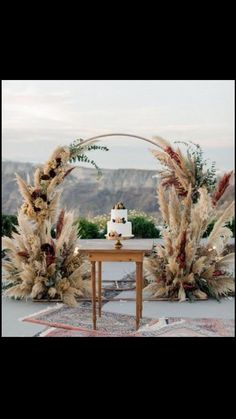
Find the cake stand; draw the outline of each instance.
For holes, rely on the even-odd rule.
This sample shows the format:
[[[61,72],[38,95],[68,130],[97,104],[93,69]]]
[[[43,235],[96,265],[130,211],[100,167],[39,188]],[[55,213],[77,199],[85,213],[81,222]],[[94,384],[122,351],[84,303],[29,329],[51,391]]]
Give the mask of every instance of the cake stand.
[[[113,237],[112,237],[107,234],[104,236],[109,240],[115,240],[114,248],[119,249],[123,247],[123,244],[121,242],[122,240],[126,240],[130,239],[134,237],[134,235],[127,236]]]

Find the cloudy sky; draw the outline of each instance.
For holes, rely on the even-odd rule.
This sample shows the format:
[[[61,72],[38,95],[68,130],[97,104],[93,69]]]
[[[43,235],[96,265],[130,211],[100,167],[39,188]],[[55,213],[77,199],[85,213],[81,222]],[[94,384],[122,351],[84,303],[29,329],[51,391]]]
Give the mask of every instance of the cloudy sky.
[[[88,138],[95,135],[118,132],[140,135],[151,138],[157,134],[169,140],[190,140],[201,145],[207,158],[216,161],[218,170],[227,170],[234,167],[234,81],[228,81],[52,81],[29,81],[3,81],[3,91],[2,95],[3,105],[2,117],[3,125],[3,158],[9,160],[39,162],[44,162],[57,145],[67,145],[77,138]],[[110,148],[109,152],[98,152],[91,155],[101,167],[112,168],[130,167],[155,169],[158,165],[148,150],[150,144],[132,138],[123,140],[120,136],[101,141]]]

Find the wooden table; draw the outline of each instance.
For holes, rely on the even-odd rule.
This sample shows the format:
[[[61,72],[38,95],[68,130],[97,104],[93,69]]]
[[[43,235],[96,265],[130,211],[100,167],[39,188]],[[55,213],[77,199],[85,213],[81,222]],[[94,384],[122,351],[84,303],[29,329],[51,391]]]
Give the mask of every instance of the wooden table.
[[[136,262],[136,329],[139,329],[140,319],[142,316],[142,299],[143,277],[143,262],[144,254],[151,252],[153,245],[153,239],[138,239],[122,240],[123,247],[121,249],[117,249],[114,247],[115,241],[103,239],[92,239],[90,240],[79,240],[78,245],[79,251],[86,254],[91,262],[92,299],[93,319],[93,327],[96,331],[96,264],[97,262],[98,282],[98,309],[99,317],[101,317],[101,301],[102,279],[102,262]]]

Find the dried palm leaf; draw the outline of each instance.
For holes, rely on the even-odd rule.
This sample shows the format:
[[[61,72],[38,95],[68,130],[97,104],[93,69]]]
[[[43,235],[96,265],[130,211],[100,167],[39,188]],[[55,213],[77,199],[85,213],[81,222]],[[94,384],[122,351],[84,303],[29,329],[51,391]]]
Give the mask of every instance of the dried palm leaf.
[[[157,289],[154,295],[155,298],[167,297],[168,293],[167,287],[163,286],[159,286],[158,288],[157,286]]]
[[[57,240],[60,236],[62,229],[64,221],[64,219],[65,211],[62,209],[58,218],[58,221],[56,227],[56,238]]]
[[[178,198],[174,187],[173,185],[169,192],[169,203],[168,208],[169,222],[169,226],[173,233],[176,233],[179,229],[181,220],[180,213],[180,207]]]
[[[64,243],[67,244],[70,236],[71,231],[73,224],[73,212],[66,212],[64,218],[64,222],[60,236],[56,244],[56,256],[59,256],[63,245]]]
[[[146,286],[143,290],[143,298],[149,298],[153,296],[157,292],[158,288],[158,284],[155,282],[152,283]]]
[[[156,145],[163,149],[168,148],[166,147],[171,147],[171,145],[169,141],[159,136],[155,136],[151,139],[156,143]]]
[[[3,236],[2,239],[2,248],[3,250],[6,249],[10,250],[14,252],[17,252],[18,250],[16,243],[10,238],[6,236]]]
[[[12,233],[12,237],[14,240],[14,242],[18,248],[22,251],[26,251],[26,248],[24,244],[24,241],[21,235],[17,233],[13,232]]]
[[[165,223],[169,224],[169,215],[168,206],[164,190],[162,186],[163,185],[159,185],[158,192],[158,200],[160,208],[160,209],[163,219]]]
[[[48,295],[50,298],[54,298],[57,294],[57,292],[56,288],[52,287],[50,287],[48,291]]]
[[[178,298],[180,303],[181,302],[186,301],[186,294],[184,289],[181,283],[178,293]]]
[[[17,174],[15,174],[17,183],[19,188],[19,190],[22,196],[25,200],[26,202],[30,204],[32,202],[31,195],[29,191],[28,187],[24,180]]]
[[[75,292],[73,287],[71,287],[62,294],[62,301],[69,306],[74,307],[78,306],[75,298]]]
[[[37,277],[36,280],[36,281],[32,289],[31,296],[33,298],[41,299],[43,295],[44,294],[46,289],[44,284],[45,278],[41,277]]]
[[[21,212],[19,212],[18,217],[18,226],[16,226],[17,231],[22,235],[25,235],[30,234],[28,235],[34,234],[35,226],[31,221],[29,221],[28,217]]]
[[[172,168],[172,164],[170,156],[164,152],[162,152],[152,149],[150,149],[150,151],[153,155],[160,163],[168,168]]]
[[[16,299],[21,299],[25,298],[28,294],[27,290],[23,287],[23,290],[20,283],[8,289],[4,292],[4,296],[5,295],[9,297],[14,297]]]
[[[156,249],[157,256],[160,258],[163,258],[163,260],[166,256],[166,249],[160,245],[157,245],[155,249]]]
[[[211,288],[216,296],[216,297],[225,296],[230,293],[236,292],[235,291],[235,282],[234,278],[229,277],[225,276],[227,277],[219,277],[216,279],[214,279],[208,280],[209,285],[210,283]]]
[[[64,152],[64,148],[66,147],[58,146],[53,152],[50,157],[47,163],[46,164],[51,161],[57,158],[60,153]]]
[[[49,185],[48,186],[47,190],[47,194],[49,198],[50,199],[51,199],[51,195],[54,191],[54,190],[56,187],[58,183],[58,178],[56,175],[51,181]]]
[[[42,170],[39,168],[37,168],[34,174],[34,183],[35,187],[40,187],[40,185]]]
[[[184,190],[187,191],[189,186],[190,182],[184,171],[182,169],[174,160],[173,162],[173,167],[175,172],[175,176],[178,181]]]
[[[196,244],[194,240],[190,240],[188,239],[185,247],[186,261],[186,273],[190,272],[190,271],[192,264],[193,261],[196,254],[196,250],[197,250]]]
[[[56,191],[54,195],[50,202],[48,210],[49,211],[48,214],[52,224],[55,222],[56,215],[58,203],[61,195],[61,191]]]
[[[34,271],[32,267],[33,266],[29,266],[25,265],[24,268],[21,273],[21,280],[25,283],[32,287],[34,280],[36,276]]]
[[[213,273],[215,272],[215,265],[212,265],[210,266],[206,269],[202,271],[201,276],[201,277],[205,279],[209,279],[213,277]]]
[[[229,239],[230,238],[231,238],[233,234],[231,230],[227,227],[221,227],[219,231],[219,234],[216,238],[215,236],[214,243],[211,239],[211,242],[209,244],[211,247],[211,244],[219,256],[220,255],[221,255]]]
[[[208,298],[207,294],[199,289],[197,289],[192,292],[195,297],[200,299],[204,299],[203,300]]]
[[[207,259],[207,256],[202,256],[194,262],[192,267],[192,271],[195,275],[196,274],[200,275],[205,268],[205,263]]]
[[[224,267],[228,268],[229,267],[234,265],[235,257],[235,253],[231,253],[221,258],[216,263],[216,268],[218,269]]]
[[[215,241],[222,232],[222,227],[226,222],[231,220],[234,215],[234,202],[232,202],[225,210],[221,217],[219,218],[215,224],[213,229],[208,238],[208,247],[212,247],[215,245]]]
[[[172,274],[173,276],[177,276],[179,273],[179,265],[176,261],[176,256],[172,257],[170,257],[168,258],[168,262],[166,266]]]

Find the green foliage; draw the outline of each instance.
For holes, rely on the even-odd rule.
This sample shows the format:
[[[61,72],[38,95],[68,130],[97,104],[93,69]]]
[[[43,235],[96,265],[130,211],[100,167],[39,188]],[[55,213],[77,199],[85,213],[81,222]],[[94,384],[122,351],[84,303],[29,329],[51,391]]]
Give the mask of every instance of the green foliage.
[[[136,238],[158,238],[160,237],[160,233],[158,229],[155,226],[154,222],[147,219],[146,217],[142,216],[135,216],[133,217],[128,217],[128,221],[132,221],[132,232]]]
[[[227,222],[226,225],[231,230],[233,234],[233,237],[235,237],[235,219],[233,219],[232,222]]]
[[[98,225],[90,221],[89,221],[85,218],[79,218],[75,223],[78,227],[78,236],[82,239],[95,239],[100,237]]]
[[[105,224],[105,226],[101,229],[99,231],[99,238],[104,239],[106,234],[107,234],[107,224]]]
[[[197,278],[196,281],[196,283],[200,290],[204,292],[209,296],[216,299],[219,303],[220,302],[220,298],[219,297],[215,292],[214,290],[206,280],[202,278]]]
[[[94,239],[99,238],[104,239],[107,232],[107,221],[111,218],[105,214],[101,216],[97,216],[93,218],[88,219],[84,218],[80,218],[75,222],[78,226],[78,235],[83,239]],[[159,230],[155,226],[154,220],[149,219],[149,216],[132,215],[128,217],[128,221],[132,221],[132,232],[136,238],[159,238],[160,234]]]
[[[6,236],[11,237],[12,232],[16,232],[15,225],[18,225],[17,215],[6,215],[2,214],[2,236]]]
[[[187,142],[183,141],[174,141],[177,143],[184,144],[187,148],[187,153],[188,159],[194,160],[195,172],[194,174],[195,178],[195,183],[192,196],[193,202],[197,202],[199,196],[198,189],[203,186],[206,187],[207,191],[211,193],[214,189],[217,181],[215,164],[214,160],[208,168],[208,160],[203,158],[203,153],[202,149],[199,144],[196,144],[190,141]]]
[[[208,224],[207,228],[203,235],[203,239],[204,238],[208,237],[213,229],[214,225],[216,221],[217,220],[213,220],[210,224]],[[235,219],[233,219],[232,222],[228,222],[224,225],[227,227],[232,231],[233,235],[234,238],[235,236]]]
[[[71,157],[70,162],[77,162],[75,161],[89,163],[96,168],[99,178],[102,174],[102,172],[100,168],[99,168],[94,160],[90,160],[86,154],[85,155],[84,150],[91,151],[100,150],[104,151],[108,151],[109,149],[108,148],[104,146],[94,145],[83,146],[81,143],[83,142],[83,139],[77,139],[69,146],[70,150],[70,153]]]

